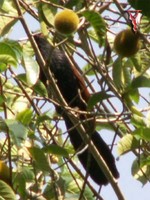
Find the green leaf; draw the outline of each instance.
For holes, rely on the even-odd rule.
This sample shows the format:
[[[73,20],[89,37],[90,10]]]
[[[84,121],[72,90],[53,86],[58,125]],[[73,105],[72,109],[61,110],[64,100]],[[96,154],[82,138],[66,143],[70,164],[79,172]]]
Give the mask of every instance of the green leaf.
[[[4,23],[2,24],[4,25],[1,25],[5,27],[1,28],[0,33],[1,37],[4,36],[8,35],[6,34],[9,33],[9,30],[10,32],[13,27],[18,21],[18,19],[13,19],[12,21],[12,17],[11,19],[10,17],[8,22],[8,18],[4,17],[1,18],[3,18],[3,22],[2,23],[0,19],[0,24]]]
[[[82,69],[83,73],[90,76],[94,75],[94,72],[92,66],[90,64],[86,64]]]
[[[44,97],[48,97],[47,89],[46,88],[44,84],[40,81],[39,81],[32,87],[34,91],[35,92],[41,96]]]
[[[74,6],[79,7],[80,7],[80,3],[82,7],[83,1],[84,0],[70,0],[72,1],[68,1],[65,3],[65,7],[68,8],[72,9]]]
[[[117,150],[119,154],[120,155],[121,155],[128,152],[138,148],[140,147],[140,143],[139,140],[136,139],[133,135],[129,134],[126,135],[122,138],[121,139],[118,143],[117,146]]]
[[[11,94],[11,92],[15,92],[16,94],[19,93],[17,94],[21,93],[21,91],[19,87],[13,87],[11,91],[10,89],[7,94],[6,92],[7,102],[6,100],[7,104],[7,107],[8,105],[10,109],[11,107],[11,109],[10,111],[9,109],[8,108],[7,114],[7,118],[10,119],[15,119],[17,114],[18,114],[18,113],[23,111],[29,107],[29,102],[27,98],[26,97],[13,94]],[[26,90],[26,91],[28,94],[29,95],[31,94],[31,90],[29,89]],[[12,110],[14,112],[11,112],[11,110]],[[10,94],[9,92],[10,90]]]
[[[3,56],[1,57],[0,55],[0,61],[1,59],[0,66],[0,72],[3,72],[7,70],[8,66],[5,64],[8,62],[9,58],[7,57],[4,58]]]
[[[82,14],[90,23],[93,27],[94,28],[97,35],[99,39],[99,42],[101,45],[104,44],[105,39],[106,35],[106,24],[104,20],[99,13],[92,10],[85,10],[87,11],[83,11]]]
[[[131,101],[133,101],[138,104],[140,99],[140,95],[138,89],[135,88],[135,89],[131,87],[131,85],[127,88],[126,89],[126,90],[124,94],[123,95],[124,100],[126,100],[126,103],[130,109],[133,109],[133,102]],[[143,115],[141,113],[140,111],[140,115]]]
[[[47,115],[42,114],[44,115],[39,115],[37,118],[36,122],[36,126],[40,125],[39,124],[44,122],[45,121],[51,121],[51,118]]]
[[[133,106],[129,107],[132,113],[133,114],[134,114],[140,117],[143,117],[143,113],[136,107],[132,105]]]
[[[133,100],[136,102],[140,101],[139,100],[139,94],[138,93],[134,93],[134,89],[133,91],[132,89],[130,90],[129,91],[124,93],[123,96],[122,96],[126,104],[132,113],[133,114],[135,114],[141,117],[143,116],[143,114],[135,105],[134,107]],[[134,97],[133,95],[134,94]]]
[[[76,181],[72,180],[69,180],[68,178],[68,182],[65,178],[66,182],[66,189],[68,194],[71,194],[67,197],[70,197],[67,199],[74,199],[72,198],[77,199],[78,199],[79,193],[80,195],[80,189],[78,188],[82,188],[83,184],[83,181],[79,180],[81,179],[76,178]],[[91,200],[93,200],[93,195],[90,189],[88,189],[90,188],[86,186],[84,190],[83,196],[84,195],[86,199]]]
[[[147,127],[150,127],[150,111],[148,111],[146,116],[145,123]]]
[[[147,17],[143,16],[141,22],[140,31],[143,33],[149,33],[150,31],[150,26],[149,19]],[[145,25],[146,23],[146,27]]]
[[[131,74],[129,66],[128,68],[127,66],[129,62],[129,60],[124,59],[120,56],[118,56],[118,58],[114,61],[113,66],[113,79],[116,86],[119,90],[122,89],[123,89],[123,92],[129,92],[127,91],[132,89],[130,89],[131,81]]]
[[[134,135],[139,137],[140,138],[145,140],[149,142],[150,142],[150,128],[148,128],[142,127],[144,128],[139,128],[134,131],[133,132]]]
[[[14,180],[13,186],[16,191],[17,189],[18,194],[24,199],[27,199],[26,188],[26,182],[25,177],[22,172],[18,172],[14,174],[16,175],[15,176],[13,182]]]
[[[56,155],[65,157],[69,157],[69,155],[68,151],[64,148],[57,145],[52,144],[47,146],[46,146],[43,148],[41,148],[45,151],[43,152],[54,154]]]
[[[26,182],[32,182],[34,180],[35,176],[32,170],[28,167],[23,167],[19,173],[21,174],[21,178],[24,178]]]
[[[148,165],[150,166],[150,156],[147,156],[143,157],[143,158],[141,162],[141,166]]]
[[[5,54],[1,55],[0,54],[0,72],[2,72],[6,70],[7,69],[7,65],[9,64],[15,66],[17,65],[17,60],[12,56],[14,55],[10,55]],[[7,51],[6,48],[6,46],[4,47],[4,44],[3,47],[4,48],[5,48],[5,50],[6,51]],[[1,43],[0,45],[0,49],[2,47]],[[0,53],[1,54],[1,51]],[[3,50],[2,48],[3,51],[4,49]]]
[[[135,114],[133,114],[131,120],[131,122],[135,127],[140,128],[141,126],[141,128],[145,126],[145,123],[143,117],[139,116]]]
[[[16,7],[14,1],[10,0],[3,0],[1,1],[0,2],[0,9],[2,12],[12,14],[13,17],[13,15],[16,16],[17,12]]]
[[[125,89],[126,88],[129,86],[130,86],[131,82],[131,72],[130,72],[128,67],[125,67],[125,65],[123,65],[122,72],[122,81]]]
[[[90,29],[88,32],[89,35],[91,39],[97,43],[99,43],[99,38],[95,30],[96,29]]]
[[[65,192],[66,188],[65,185],[65,181],[60,177],[57,181],[53,182],[55,181],[52,181],[46,185],[45,189],[44,187],[43,195],[46,199],[55,200],[56,200],[56,190],[60,192],[58,193],[57,194],[57,199],[64,199]]]
[[[19,147],[20,147],[22,142],[25,140],[26,140],[27,136],[28,130],[24,125],[19,122],[15,120],[11,120],[7,119],[6,121],[5,119],[5,122],[10,132],[10,135],[13,140],[14,144]]]
[[[36,61],[29,55],[25,53],[24,52],[23,58],[24,58],[23,62],[24,60],[24,65],[26,72],[27,82],[29,85],[30,86],[34,85],[37,81],[39,77],[39,67]]]
[[[122,59],[123,58],[119,57],[114,61],[113,65],[113,69],[112,73],[113,79],[115,85],[119,90],[122,86]]]
[[[22,59],[22,48],[18,42],[13,40],[6,40],[6,41],[9,46],[14,52],[18,62]]]
[[[135,88],[144,87],[148,87],[149,89],[150,85],[150,77],[142,76],[140,76],[138,77],[134,79],[133,79],[132,83],[132,87]]]
[[[16,190],[17,188],[17,193],[22,196],[22,199],[27,199],[26,195],[27,197],[26,185],[27,183],[31,183],[35,180],[35,176],[32,170],[28,167],[22,167],[24,168],[20,168],[18,173],[17,171],[14,176],[14,181],[13,179],[14,184],[13,185]]]
[[[11,31],[15,23],[18,22],[19,18],[14,18],[2,16],[0,18],[0,28],[1,26],[0,31],[0,35],[1,37],[5,36],[5,39],[6,37],[9,32],[10,31]],[[14,15],[15,17],[17,13],[16,11],[16,7],[13,11],[13,9],[9,10],[3,10],[6,8],[8,9],[7,5],[4,9],[4,6],[0,4],[0,12],[5,14],[8,12],[6,11],[12,12],[12,16]],[[8,0],[6,1],[6,0],[4,1],[4,5],[6,2],[8,2]],[[0,2],[1,4],[2,0]],[[12,2],[11,0],[10,1]]]
[[[43,150],[37,147],[30,147],[32,148],[28,148],[28,149],[36,163],[37,168],[43,171],[43,172],[47,172],[50,173],[50,169],[51,170],[48,162]]]
[[[29,125],[30,121],[31,123],[32,115],[33,111],[30,109],[27,109],[23,110],[24,111],[18,113],[16,117],[16,119],[22,123],[24,125]]]
[[[142,64],[140,63],[142,63],[141,60],[140,54],[137,53],[137,54],[129,58],[129,59],[135,68],[138,72],[142,72],[141,71]],[[131,64],[131,65],[132,65],[132,64]]]
[[[47,23],[53,25],[54,23],[54,18],[57,11],[57,8],[53,6],[43,3],[41,7],[42,13],[44,15],[42,15],[45,22],[49,22]],[[51,0],[51,2],[57,3],[59,1],[57,0],[58,1]]]
[[[150,6],[149,1],[143,0],[128,0],[129,4],[135,9],[137,10],[141,10],[141,13],[146,16],[149,17],[150,17]]]
[[[14,66],[18,66],[17,65],[21,57],[21,48],[19,44],[17,42],[9,40],[7,40],[3,42],[0,42],[0,64],[3,64],[4,67],[4,63],[6,65],[10,64]],[[2,67],[0,70],[3,71],[1,70],[5,70],[5,68],[3,69]]]
[[[22,74],[19,74],[15,77],[18,79],[21,81],[22,81],[22,84],[23,82],[26,86],[27,84],[27,78],[25,73],[20,73]]]
[[[134,90],[130,85],[129,90],[127,93],[128,94],[130,99],[134,101],[136,103],[138,103],[140,98],[140,97],[138,89],[135,88]]]
[[[136,179],[142,183],[144,186],[147,183],[150,178],[150,159],[149,155],[147,158],[146,156],[142,154],[141,156],[140,154],[140,157],[135,159],[132,165],[132,174],[134,177]]]
[[[98,131],[105,130],[103,129],[114,131],[114,130],[113,126],[109,123],[98,123],[100,124],[96,124],[96,130]]]
[[[89,100],[88,103],[88,110],[92,110],[93,108],[96,104],[101,102],[102,100],[107,99],[114,96],[111,96],[113,95],[108,94],[104,91],[100,91],[102,92],[98,92],[93,94],[92,95]]]
[[[147,51],[147,49],[142,49],[142,51],[141,51],[135,55],[133,59],[132,57],[132,62],[134,58],[135,60],[136,58],[137,62],[138,63],[134,62],[134,67],[137,69],[133,71],[133,72],[135,75],[135,77],[142,76],[144,74],[148,74],[148,78],[149,76],[149,74],[147,72],[149,68],[150,64],[150,58],[149,60],[150,55],[150,51]],[[136,64],[139,65],[139,71],[136,66],[136,65]]]
[[[3,105],[3,104],[6,100],[5,96],[1,94],[0,97],[0,106]]]
[[[17,199],[15,194],[11,187],[7,184],[1,180],[0,181],[0,198],[6,200],[16,200]]]
[[[8,130],[8,128],[5,122],[5,120],[3,120],[0,116],[0,132],[5,132],[5,134]]]

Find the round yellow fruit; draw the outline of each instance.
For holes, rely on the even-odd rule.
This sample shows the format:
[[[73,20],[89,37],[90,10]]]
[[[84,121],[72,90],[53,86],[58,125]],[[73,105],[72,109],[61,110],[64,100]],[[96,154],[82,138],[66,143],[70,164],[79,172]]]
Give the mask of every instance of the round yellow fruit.
[[[114,42],[114,48],[117,54],[123,57],[128,57],[132,56],[137,53],[140,47],[139,34],[134,32],[130,29],[126,29],[122,31],[116,35]]]
[[[8,166],[2,161],[0,161],[0,179],[9,184],[10,182],[10,172]]]
[[[59,162],[59,158],[55,155],[51,155],[50,158],[52,164],[55,164]]]
[[[67,9],[64,10],[56,14],[54,21],[54,26],[57,31],[62,34],[68,35],[72,33],[77,30],[79,22],[79,18],[77,14],[74,11]]]

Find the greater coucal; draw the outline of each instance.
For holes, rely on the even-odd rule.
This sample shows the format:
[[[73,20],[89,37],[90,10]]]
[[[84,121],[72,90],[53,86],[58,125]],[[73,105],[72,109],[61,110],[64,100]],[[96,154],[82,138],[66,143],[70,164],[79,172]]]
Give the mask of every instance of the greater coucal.
[[[38,34],[34,36],[35,40],[42,55],[45,61],[49,67],[54,76],[56,80],[57,85],[63,97],[70,107],[77,108],[82,111],[86,111],[87,106],[85,102],[87,102],[90,97],[90,94],[84,82],[83,78],[77,69],[73,68],[70,62],[63,51],[62,51],[57,48],[52,47],[49,43],[43,36]],[[108,184],[108,180],[98,164],[95,159],[90,152],[88,147],[80,153],[79,152],[78,157],[81,163],[87,172],[96,183],[100,185],[104,185]],[[108,146],[103,140],[97,131],[93,131],[91,134],[91,139],[94,144],[110,170],[115,178],[120,177],[115,164],[115,160]],[[57,112],[63,116],[67,129],[69,134],[70,140],[76,151],[83,148],[86,144],[82,139],[79,132],[75,129],[73,124],[67,115],[60,107],[56,107]],[[40,70],[40,77],[41,81],[45,84],[46,82],[46,78],[42,70]],[[85,115],[80,115],[80,119],[85,119]],[[38,56],[37,61],[39,62]]]

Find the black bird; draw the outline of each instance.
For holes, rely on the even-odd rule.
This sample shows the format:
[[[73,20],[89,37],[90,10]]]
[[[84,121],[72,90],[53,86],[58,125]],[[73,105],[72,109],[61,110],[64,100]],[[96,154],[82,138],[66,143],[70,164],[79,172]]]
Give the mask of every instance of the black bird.
[[[78,70],[73,68],[70,62],[63,51],[60,50],[51,46],[49,43],[42,35],[39,34],[34,36],[34,38],[43,57],[45,61],[48,65],[56,80],[59,89],[63,97],[70,107],[77,108],[82,111],[86,111],[87,106],[85,102],[87,102],[90,97],[90,94],[84,82],[84,80]],[[78,158],[85,169],[90,176],[97,184],[102,185],[108,185],[108,180],[93,156],[92,155],[87,147],[83,152],[78,154]],[[103,140],[97,131],[93,131],[91,134],[91,139],[94,144],[110,170],[115,178],[119,178],[119,174],[115,164],[115,160],[108,146]],[[56,107],[57,112],[63,116],[67,129],[69,133],[70,140],[75,150],[83,149],[82,148],[85,144],[77,130],[77,129],[71,127],[75,127],[74,126],[68,116],[58,107]],[[42,68],[40,71],[40,78],[43,83],[46,84],[46,78],[44,74]],[[85,119],[86,116],[80,115],[80,119]],[[36,57],[38,63],[40,64],[38,57]]]

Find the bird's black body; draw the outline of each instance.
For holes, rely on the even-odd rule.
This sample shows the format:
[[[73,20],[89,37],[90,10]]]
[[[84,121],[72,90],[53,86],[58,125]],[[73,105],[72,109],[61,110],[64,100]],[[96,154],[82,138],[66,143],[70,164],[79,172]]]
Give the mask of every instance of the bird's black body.
[[[41,36],[37,35],[34,37],[40,50],[43,57],[46,62],[50,67],[51,71],[54,75],[55,79],[57,80],[57,84],[60,91],[65,100],[69,106],[74,108],[76,107],[83,111],[86,111],[86,105],[83,98],[86,102],[90,95],[85,85],[83,80],[79,77],[79,73],[77,73],[73,70],[71,65],[69,61],[65,55],[64,52],[58,49],[54,49],[47,41],[46,39]],[[87,147],[83,152],[78,154],[79,159],[83,166],[94,181],[99,185],[103,184],[104,185],[108,184],[108,181],[106,177],[99,166]],[[110,170],[115,178],[119,178],[119,174],[116,168],[115,161],[113,156],[110,150],[97,131],[94,131],[91,135],[91,139],[94,144],[105,161]],[[61,109],[57,108],[56,109],[63,117],[70,136],[70,140],[75,150],[79,150],[85,144],[82,139],[80,135],[76,129],[70,129],[74,126],[67,115],[64,113],[60,113]],[[40,70],[40,79],[46,84],[46,79],[44,75],[42,70]],[[80,89],[80,95],[78,94]],[[37,60],[38,62],[38,57]],[[81,97],[82,94],[82,99]]]

